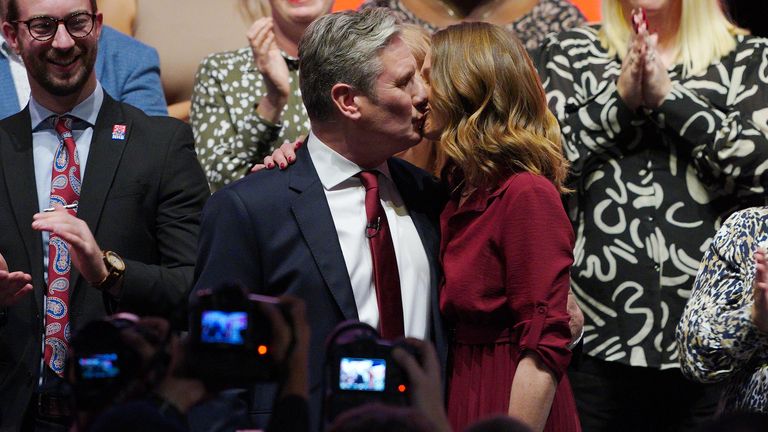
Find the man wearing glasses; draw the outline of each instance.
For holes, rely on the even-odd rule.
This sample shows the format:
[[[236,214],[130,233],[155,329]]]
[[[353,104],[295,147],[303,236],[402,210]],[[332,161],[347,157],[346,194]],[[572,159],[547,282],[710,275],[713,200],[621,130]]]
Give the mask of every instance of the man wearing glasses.
[[[167,115],[167,108],[160,80],[159,58],[156,50],[135,39],[107,26],[103,26],[98,45],[98,54],[95,67],[97,77],[106,92],[116,100],[130,104],[142,110],[149,115]],[[16,113],[27,104],[29,97],[29,87],[25,69],[20,57],[12,51],[0,32],[0,119]],[[0,24],[5,14],[7,0],[0,0]]]
[[[200,211],[210,191],[196,158],[191,130],[185,123],[166,117],[148,117],[133,107],[117,102],[104,92],[93,71],[102,21],[94,0],[10,0],[2,31],[11,48],[23,59],[31,90],[30,102],[22,112],[0,121],[0,353],[0,430],[64,430],[71,416],[61,388],[70,334],[82,324],[116,310],[169,317],[183,310],[193,271]]]

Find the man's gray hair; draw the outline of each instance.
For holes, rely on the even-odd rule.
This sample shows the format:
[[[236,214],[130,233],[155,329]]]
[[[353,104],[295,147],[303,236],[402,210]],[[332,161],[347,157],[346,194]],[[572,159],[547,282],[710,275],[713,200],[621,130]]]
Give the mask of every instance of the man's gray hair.
[[[300,85],[303,101],[310,119],[320,121],[326,121],[332,118],[335,108],[331,98],[331,88],[338,83],[346,83],[361,91],[367,96],[375,99],[374,84],[383,67],[378,56],[381,50],[388,45],[393,37],[399,34],[398,20],[387,8],[370,8],[359,11],[347,11],[324,15],[313,22],[305,31],[299,45],[300,71]]]

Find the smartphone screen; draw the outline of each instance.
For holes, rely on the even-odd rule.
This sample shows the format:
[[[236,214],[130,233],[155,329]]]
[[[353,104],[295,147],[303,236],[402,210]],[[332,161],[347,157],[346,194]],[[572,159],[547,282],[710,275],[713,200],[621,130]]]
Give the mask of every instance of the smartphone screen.
[[[213,344],[244,345],[244,335],[248,325],[248,316],[247,312],[241,311],[231,311],[207,310],[202,312],[201,321],[201,342]]]
[[[386,360],[375,358],[360,358],[342,357],[340,363],[339,389],[344,390],[350,390],[380,392],[385,391],[386,369]]]
[[[119,375],[120,370],[117,364],[118,357],[117,353],[100,353],[78,358],[78,363],[82,379],[100,379],[113,378]]]

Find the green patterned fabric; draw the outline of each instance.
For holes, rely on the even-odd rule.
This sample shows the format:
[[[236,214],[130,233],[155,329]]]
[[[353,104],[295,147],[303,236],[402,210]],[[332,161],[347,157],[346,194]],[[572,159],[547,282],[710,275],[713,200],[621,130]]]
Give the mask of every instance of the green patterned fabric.
[[[256,107],[266,91],[261,75],[255,68],[250,47],[237,50],[212,54],[202,61],[196,75],[190,117],[195,139],[198,157],[204,170],[212,191],[218,190],[225,185],[246,175],[251,167],[286,141],[292,141],[309,131],[309,121],[302,102],[299,86],[297,59],[284,55],[289,68],[291,92],[280,124],[273,124],[260,117],[256,112]]]

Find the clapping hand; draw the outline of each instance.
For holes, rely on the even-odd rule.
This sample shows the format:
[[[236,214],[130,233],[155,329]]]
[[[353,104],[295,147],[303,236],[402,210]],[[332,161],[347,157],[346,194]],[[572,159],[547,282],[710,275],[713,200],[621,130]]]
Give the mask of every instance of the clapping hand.
[[[754,255],[756,264],[755,269],[755,278],[753,284],[753,297],[754,301],[752,311],[752,319],[756,327],[763,333],[768,333],[768,263],[765,249],[759,247]]]
[[[37,213],[33,217],[32,228],[37,231],[46,231],[57,235],[69,245],[69,251],[73,265],[89,283],[94,284],[104,280],[108,276],[108,271],[104,262],[102,252],[88,226],[84,220],[78,218],[60,205],[55,205],[55,211]]]
[[[658,34],[648,35],[646,30],[645,41],[646,47],[645,54],[643,76],[642,97],[644,106],[653,109],[658,108],[671,90],[671,81],[665,65],[658,53]]]
[[[645,68],[646,48],[643,37],[638,33],[632,36],[627,54],[624,58],[622,63],[620,76],[617,81],[617,90],[623,102],[633,111],[637,110],[643,103],[643,72]]]
[[[288,67],[277,45],[273,29],[274,23],[271,17],[256,19],[246,33],[252,52],[256,69],[260,72],[267,90],[265,95],[259,103],[257,110],[258,114],[267,120],[276,123],[279,119],[282,110],[286,104],[290,91],[289,72]]]
[[[628,107],[634,111],[641,107],[654,109],[659,107],[671,90],[671,82],[666,67],[659,54],[658,45],[658,35],[649,33],[646,21],[638,20],[637,30],[632,36],[627,54],[623,59],[620,76],[617,81],[617,89],[621,98]],[[638,12],[634,11],[632,20],[636,19]]]

